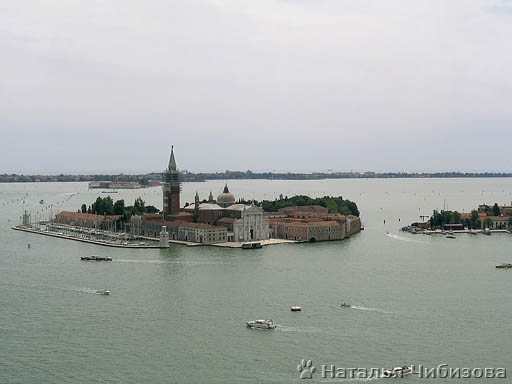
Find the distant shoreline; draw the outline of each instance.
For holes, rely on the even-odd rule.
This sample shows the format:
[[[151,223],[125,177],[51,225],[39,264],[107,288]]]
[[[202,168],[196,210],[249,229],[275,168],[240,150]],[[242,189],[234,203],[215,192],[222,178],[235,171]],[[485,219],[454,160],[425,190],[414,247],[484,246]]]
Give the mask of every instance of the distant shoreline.
[[[315,180],[342,179],[418,179],[441,178],[512,178],[512,173],[502,172],[483,172],[479,173],[461,172],[412,173],[402,172],[387,172],[383,173],[369,172],[362,172],[304,173],[276,173],[268,172],[256,173],[249,171],[242,172],[234,171],[230,171],[214,173],[197,173],[182,171],[181,176],[181,182],[202,182],[212,180]],[[94,182],[101,181],[124,182],[138,182],[145,186],[152,181],[157,181],[161,180],[161,173],[149,173],[136,175],[118,174],[113,175],[101,174],[79,175],[70,174],[50,175],[38,175],[6,174],[0,175],[0,183],[52,182]]]

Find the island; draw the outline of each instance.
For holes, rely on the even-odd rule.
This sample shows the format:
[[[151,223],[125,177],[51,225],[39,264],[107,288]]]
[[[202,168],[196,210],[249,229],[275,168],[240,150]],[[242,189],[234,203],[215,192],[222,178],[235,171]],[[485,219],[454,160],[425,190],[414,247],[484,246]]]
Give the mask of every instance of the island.
[[[343,240],[362,230],[357,204],[340,196],[327,196],[316,198],[300,195],[288,198],[281,195],[273,201],[263,201],[238,199],[231,193],[227,184],[215,199],[211,191],[208,198],[201,199],[197,192],[193,203],[181,205],[181,173],[177,167],[173,148],[171,148],[170,160],[161,180],[163,196],[161,210],[153,206],[146,206],[145,202],[139,198],[130,206],[126,206],[124,200],[114,201],[111,196],[99,197],[91,204],[83,204],[76,212],[64,211],[57,213],[54,220],[46,223],[37,223],[38,228],[37,233],[53,232],[73,238],[93,240],[100,239],[102,244],[106,245],[110,243],[120,246],[155,245],[157,241],[161,247],[166,247],[171,242],[193,245],[216,245],[230,247],[254,248],[265,245],[293,242],[309,242]],[[14,229],[32,230],[30,215],[25,213],[22,224]]]
[[[414,233],[423,232],[428,233],[431,231],[452,231],[476,233],[481,232],[488,234],[492,232],[510,232],[512,229],[512,205],[498,205],[498,203],[492,204],[482,204],[469,213],[461,213],[457,211],[441,210],[442,211],[434,210],[432,216],[426,221],[413,223],[409,226],[402,228],[403,231],[408,231]]]

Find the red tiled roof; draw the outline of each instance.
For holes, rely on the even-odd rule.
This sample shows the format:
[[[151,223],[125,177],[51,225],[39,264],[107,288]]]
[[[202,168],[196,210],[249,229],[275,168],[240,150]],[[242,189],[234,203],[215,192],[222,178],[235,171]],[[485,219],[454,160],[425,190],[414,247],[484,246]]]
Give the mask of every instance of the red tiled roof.
[[[494,221],[503,220],[507,221],[510,220],[511,217],[509,216],[487,216],[483,218],[485,219],[488,218]]]
[[[309,227],[339,227],[340,225],[338,222],[334,221],[326,221],[304,222],[279,222],[278,220],[277,224],[285,225],[291,227],[302,227],[300,228]]]
[[[220,219],[216,222],[219,223],[233,223],[237,220],[236,218],[224,217]]]
[[[116,220],[122,217],[119,215],[106,215],[108,216],[93,214],[84,213],[78,212],[62,211],[57,214],[57,216],[63,217],[67,217],[79,219],[94,220]]]
[[[221,230],[225,229],[224,227],[209,225],[210,224],[197,223],[182,221],[177,220],[175,221],[150,221],[151,224],[155,224],[170,227],[178,227],[189,228],[204,229],[217,230]]]

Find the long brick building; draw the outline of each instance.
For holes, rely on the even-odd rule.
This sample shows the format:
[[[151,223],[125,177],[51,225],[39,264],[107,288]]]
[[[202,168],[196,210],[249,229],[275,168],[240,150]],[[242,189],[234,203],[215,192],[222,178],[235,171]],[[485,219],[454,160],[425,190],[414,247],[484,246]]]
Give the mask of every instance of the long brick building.
[[[269,220],[270,236],[275,238],[292,239],[290,240],[315,242],[318,241],[341,240],[361,230],[361,223],[359,218],[355,216],[346,216],[339,214],[329,214],[327,208],[320,206],[294,206],[279,209],[277,213],[266,213]]]

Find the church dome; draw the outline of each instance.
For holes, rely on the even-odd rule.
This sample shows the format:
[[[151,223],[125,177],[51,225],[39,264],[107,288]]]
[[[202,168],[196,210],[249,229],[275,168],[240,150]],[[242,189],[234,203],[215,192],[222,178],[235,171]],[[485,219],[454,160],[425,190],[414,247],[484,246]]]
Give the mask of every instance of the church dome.
[[[229,192],[229,190],[226,183],[226,185],[222,193],[218,195],[217,200],[217,204],[227,205],[234,204],[235,202],[235,198],[233,194]]]

